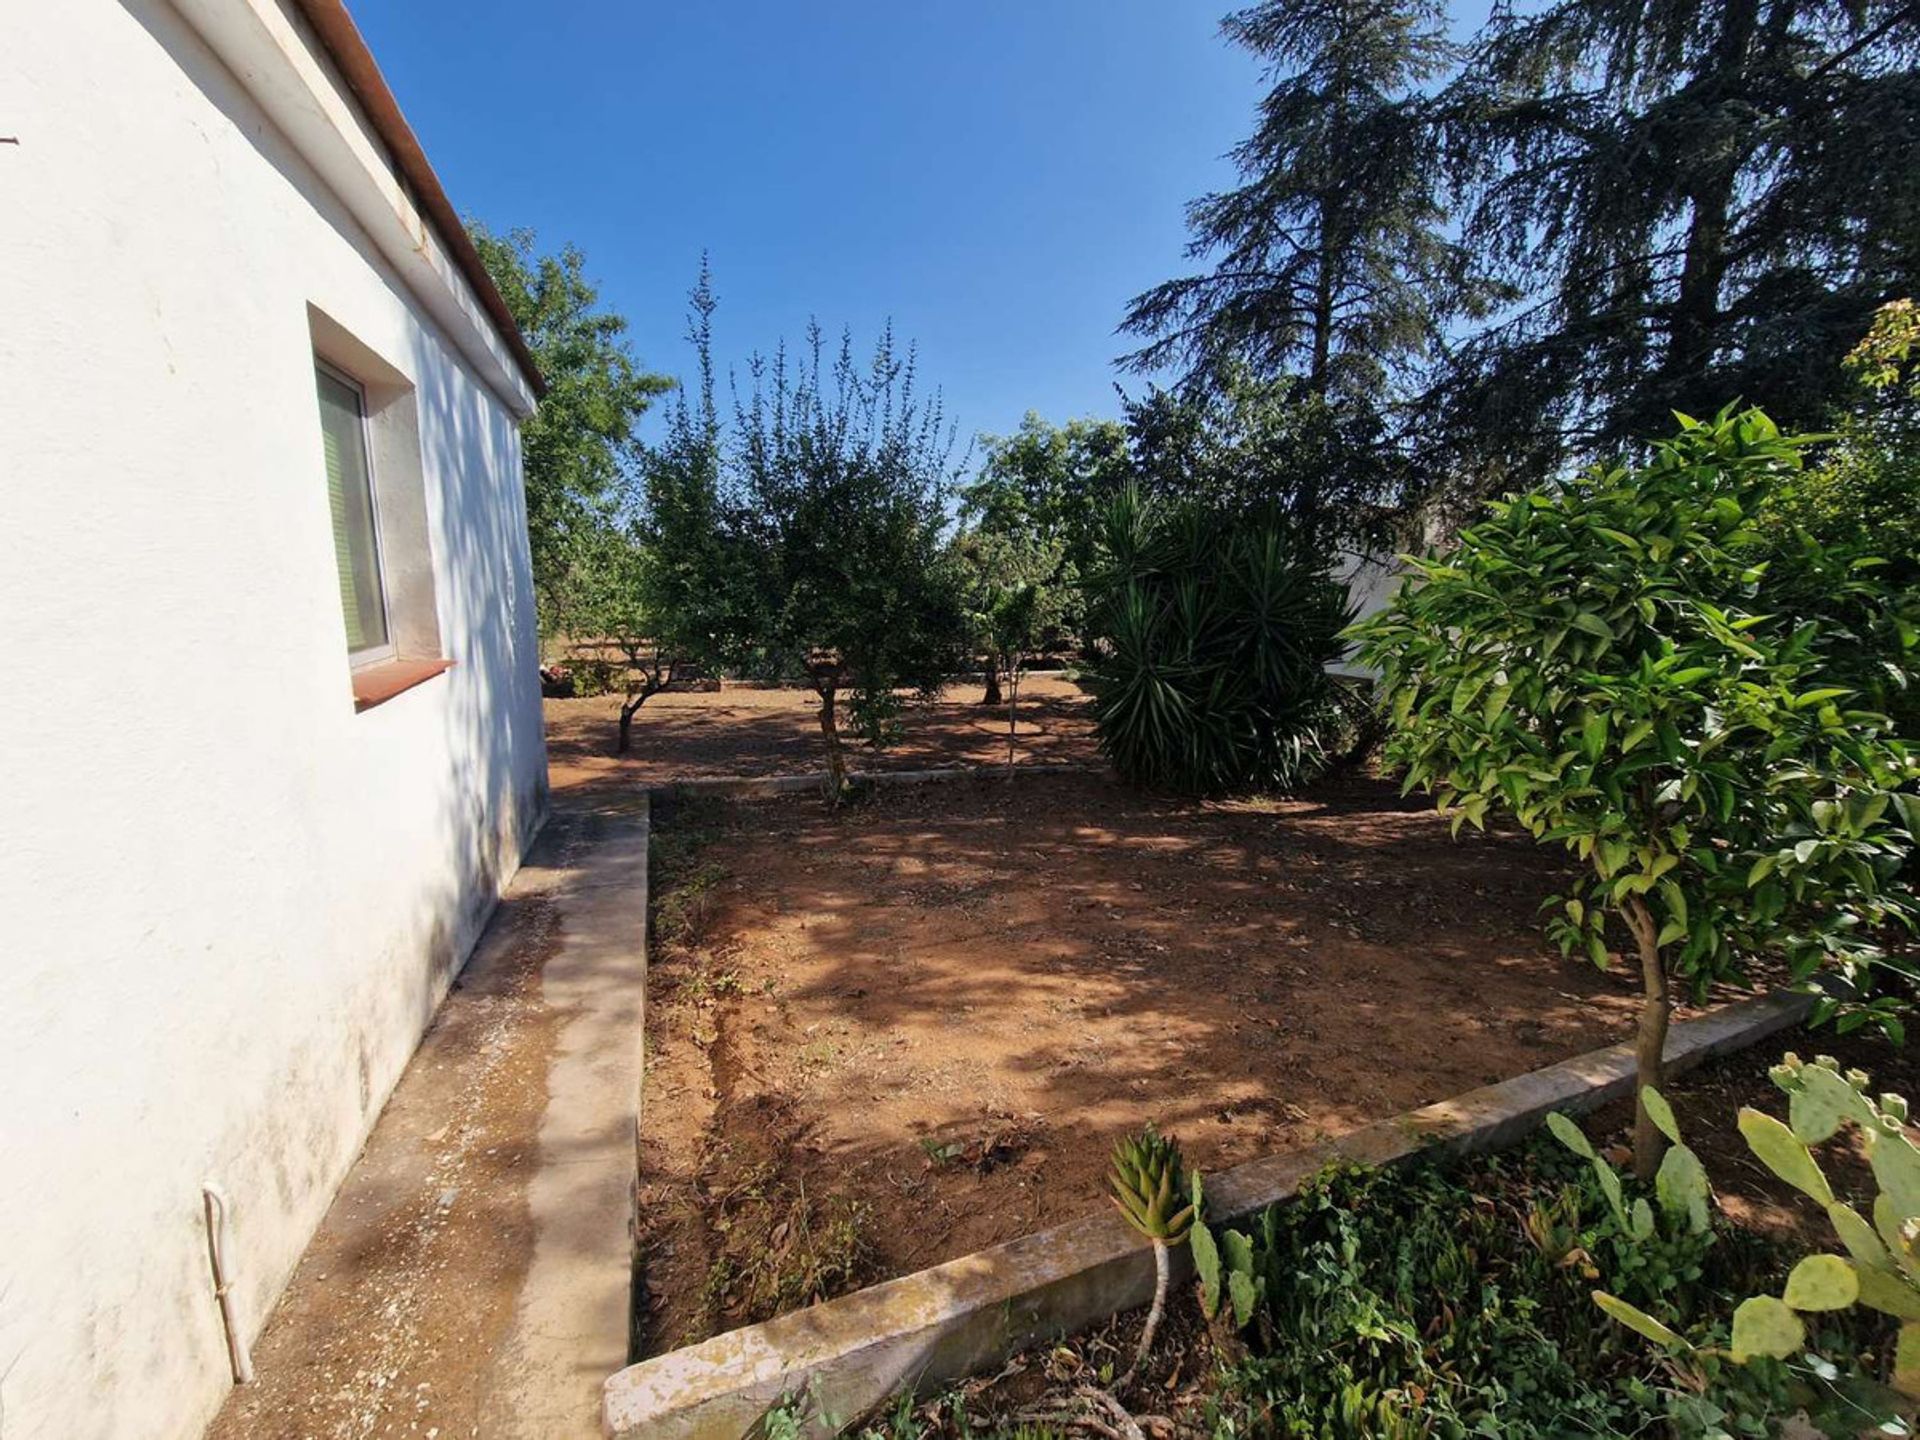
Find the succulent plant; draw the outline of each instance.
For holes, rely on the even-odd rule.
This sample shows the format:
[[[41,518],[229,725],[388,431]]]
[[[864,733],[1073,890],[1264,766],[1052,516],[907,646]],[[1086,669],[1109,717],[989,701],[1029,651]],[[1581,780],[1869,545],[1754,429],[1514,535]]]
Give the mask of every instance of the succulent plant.
[[[1906,1128],[1907,1102],[1898,1095],[1868,1096],[1869,1076],[1858,1070],[1843,1071],[1831,1056],[1819,1056],[1809,1064],[1790,1052],[1769,1076],[1789,1096],[1789,1121],[1785,1124],[1750,1107],[1740,1113],[1739,1126],[1755,1156],[1777,1176],[1822,1206],[1846,1254],[1815,1255],[1801,1261],[1789,1276],[1781,1298],[1754,1297],[1736,1310],[1733,1344],[1736,1359],[1759,1353],[1784,1358],[1805,1343],[1800,1313],[1843,1309],[1857,1303],[1902,1320],[1891,1383],[1905,1395],[1920,1396],[1920,1253],[1914,1242],[1920,1227],[1920,1152]],[[1848,1123],[1860,1131],[1878,1189],[1869,1220],[1836,1197],[1811,1147],[1831,1139]]]
[[[1150,1123],[1140,1134],[1115,1143],[1109,1180],[1113,1201],[1134,1228],[1147,1238],[1170,1246],[1183,1242],[1194,1217],[1194,1207],[1189,1198],[1181,1153],[1176,1141],[1160,1135]]]
[[[1846,1253],[1809,1255],[1791,1270],[1781,1296],[1754,1296],[1742,1301],[1733,1314],[1730,1353],[1740,1363],[1759,1356],[1787,1359],[1806,1345],[1805,1314],[1842,1310],[1858,1303],[1901,1320],[1891,1382],[1903,1395],[1920,1398],[1920,1153],[1906,1127],[1908,1103],[1898,1095],[1869,1096],[1870,1077],[1858,1070],[1842,1071],[1835,1058],[1820,1055],[1811,1064],[1790,1053],[1768,1074],[1790,1099],[1787,1123],[1748,1106],[1739,1113],[1738,1127],[1753,1154],[1775,1175],[1821,1206]],[[1670,1109],[1654,1090],[1646,1090],[1649,1111],[1673,1144],[1655,1185],[1663,1211],[1705,1225],[1707,1180],[1696,1159],[1680,1142]],[[1849,1123],[1861,1132],[1878,1189],[1870,1220],[1837,1198],[1811,1147],[1832,1139]],[[1615,1215],[1636,1239],[1652,1232],[1644,1200],[1626,1209],[1618,1177],[1570,1120],[1551,1114],[1547,1125],[1564,1144],[1593,1164]],[[1598,1291],[1593,1298],[1610,1316],[1669,1349],[1692,1349],[1685,1337],[1630,1304]]]
[[[1265,1289],[1265,1278],[1258,1273],[1253,1238],[1237,1230],[1223,1229],[1217,1235],[1199,1218],[1194,1219],[1189,1238],[1200,1288],[1200,1304],[1204,1317],[1211,1322],[1221,1318],[1223,1305],[1230,1308],[1235,1327],[1242,1330],[1251,1324]],[[1197,1217],[1203,1214],[1204,1200],[1201,1178],[1196,1174],[1192,1181],[1192,1212]]]
[[[1196,1219],[1198,1190],[1197,1184],[1190,1199],[1178,1142],[1160,1135],[1150,1123],[1139,1135],[1118,1141],[1114,1149],[1109,1182],[1112,1198],[1131,1226],[1152,1242],[1156,1274],[1155,1293],[1132,1364],[1118,1384],[1124,1386],[1143,1365],[1162,1318],[1170,1275],[1169,1248],[1185,1242]]]

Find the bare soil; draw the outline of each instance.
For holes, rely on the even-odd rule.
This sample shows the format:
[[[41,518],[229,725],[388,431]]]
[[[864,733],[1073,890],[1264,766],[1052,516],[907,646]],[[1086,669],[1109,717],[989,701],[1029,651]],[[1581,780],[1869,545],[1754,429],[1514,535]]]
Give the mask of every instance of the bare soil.
[[[1212,1170],[1321,1138],[1626,1037],[1637,1000],[1631,973],[1561,958],[1542,941],[1537,907],[1565,878],[1559,859],[1519,835],[1450,835],[1428,806],[1366,776],[1339,777],[1300,799],[1204,803],[1138,794],[1094,776],[1032,776],[889,792],[835,813],[813,797],[682,806],[657,815],[655,924],[642,1163],[650,1349],[659,1350],[886,1276],[930,1265],[1098,1208],[1112,1141],[1150,1121],[1178,1136],[1196,1166]]]
[[[1719,1208],[1737,1224],[1795,1251],[1833,1248],[1833,1233],[1823,1213],[1792,1187],[1779,1180],[1756,1159],[1736,1128],[1740,1108],[1750,1106],[1786,1120],[1788,1100],[1767,1074],[1790,1049],[1806,1060],[1823,1053],[1870,1074],[1875,1095],[1891,1091],[1920,1101],[1920,1047],[1896,1044],[1877,1032],[1861,1031],[1841,1036],[1829,1025],[1785,1033],[1676,1079],[1666,1088],[1686,1143],[1698,1153],[1709,1175]],[[1858,1135],[1850,1126],[1816,1152],[1837,1194],[1869,1211],[1875,1188]],[[1619,1149],[1628,1146],[1633,1109],[1623,1102],[1600,1111],[1586,1127],[1591,1135]]]
[[[615,755],[620,696],[544,701],[552,787],[556,790],[655,784],[700,776],[797,774],[825,770],[816,696],[808,689],[731,687],[716,691],[670,691],[647,700],[635,719],[630,754]],[[971,682],[949,686],[935,703],[909,703],[898,741],[880,750],[852,743],[849,757],[855,769],[912,769],[961,764],[1004,765],[1007,759],[1008,708],[981,706],[982,685]],[[1023,683],[1015,721],[1015,748],[1018,761],[1075,761],[1096,759],[1088,697],[1073,679],[1050,673],[1029,675]]]

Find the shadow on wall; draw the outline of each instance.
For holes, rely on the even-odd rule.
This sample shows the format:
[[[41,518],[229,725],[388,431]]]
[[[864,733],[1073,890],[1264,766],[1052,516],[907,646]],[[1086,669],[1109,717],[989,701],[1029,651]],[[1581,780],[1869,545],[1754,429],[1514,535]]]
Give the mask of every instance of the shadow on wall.
[[[406,783],[434,812],[407,833],[430,836],[430,854],[396,854],[396,870],[437,877],[408,900],[410,913],[363,937],[321,937],[320,949],[356,951],[334,990],[274,1056],[277,1080],[257,1094],[222,1093],[215,1058],[205,1074],[178,1076],[148,1103],[176,1114],[206,1102],[205,1118],[160,1171],[117,1177],[125,1191],[124,1226],[73,1260],[59,1314],[19,1356],[0,1348],[0,1416],[33,1429],[42,1412],[69,1435],[195,1435],[226,1393],[226,1346],[209,1278],[199,1181],[218,1176],[236,1200],[230,1232],[238,1308],[249,1338],[258,1331],[333,1192],[546,813],[547,795],[518,434],[510,416],[415,305],[369,238],[166,0],[120,0],[121,8],[247,145],[416,318],[412,352],[388,357],[415,379],[441,636],[455,669],[392,706],[442,705],[440,748],[433,774]],[[306,334],[308,296],[277,254],[244,279],[285,286],[286,334]],[[42,1327],[35,1295],[0,1284],[0,1319]],[[279,835],[288,867],[311,865],[320,849],[315,836]],[[214,1028],[230,1023],[215,1005],[158,1022]],[[399,709],[362,717],[369,733],[407,719]],[[236,1004],[244,1006],[245,985],[267,983],[236,971]],[[352,721],[342,654],[339,703]],[[228,194],[186,197],[218,211]],[[294,648],[279,663],[307,665],[310,654]],[[289,936],[290,952],[314,937]],[[276,680],[266,660],[260,683]],[[302,743],[295,725],[284,743]]]

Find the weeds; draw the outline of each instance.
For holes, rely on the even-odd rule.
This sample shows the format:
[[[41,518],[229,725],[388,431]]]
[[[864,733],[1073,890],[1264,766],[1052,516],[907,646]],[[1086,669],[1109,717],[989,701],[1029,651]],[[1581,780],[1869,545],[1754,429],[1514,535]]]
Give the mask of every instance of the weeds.
[[[748,1168],[727,1190],[710,1198],[706,1214],[714,1248],[701,1298],[701,1325],[708,1333],[757,1322],[854,1290],[869,1279],[873,1258],[868,1233],[872,1212],[864,1202],[841,1196],[817,1197],[801,1182],[788,1180],[773,1161],[764,1160]]]
[[[729,872],[715,861],[700,862],[675,881],[654,907],[654,933],[660,942],[685,948],[695,945],[703,938],[717,908],[720,888],[729,877]]]

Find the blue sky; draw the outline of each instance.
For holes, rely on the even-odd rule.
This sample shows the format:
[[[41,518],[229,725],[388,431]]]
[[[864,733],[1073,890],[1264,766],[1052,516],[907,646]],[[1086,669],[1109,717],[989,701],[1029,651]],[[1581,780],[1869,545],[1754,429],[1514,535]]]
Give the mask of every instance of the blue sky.
[[[711,254],[720,298],[715,344],[723,365],[801,334],[810,315],[865,342],[887,318],[920,349],[922,377],[939,386],[962,434],[1011,431],[1029,408],[1055,420],[1116,412],[1113,359],[1130,347],[1114,330],[1131,295],[1184,269],[1184,203],[1232,178],[1222,155],[1249,129],[1260,88],[1256,63],[1216,34],[1227,0],[549,0],[349,0],[350,7],[457,206],[494,227],[533,226],[544,244],[579,244],[607,302],[629,319],[636,353],[670,375],[685,372],[684,301],[703,249]]]

